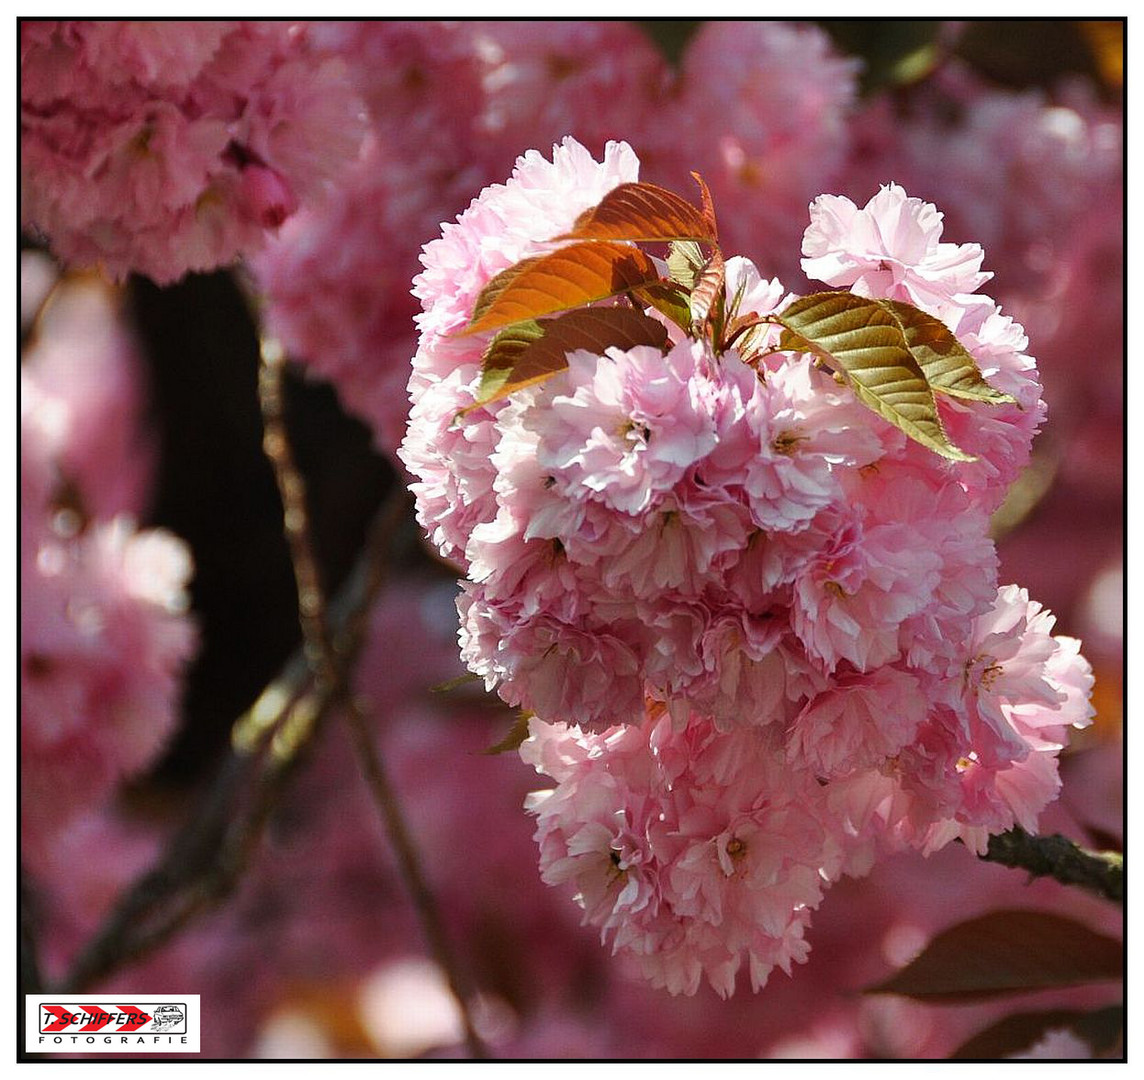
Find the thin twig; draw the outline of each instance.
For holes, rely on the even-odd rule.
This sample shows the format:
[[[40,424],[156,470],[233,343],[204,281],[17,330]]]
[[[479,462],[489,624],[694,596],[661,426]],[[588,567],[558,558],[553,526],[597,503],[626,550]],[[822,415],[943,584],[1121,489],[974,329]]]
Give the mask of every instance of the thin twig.
[[[410,834],[397,796],[371,738],[363,711],[354,701],[345,709],[358,762],[398,858],[401,874],[435,961],[445,974],[452,993],[459,1005],[467,1045],[471,1056],[478,1059],[487,1059],[489,1054],[475,1027],[469,1004],[473,997],[472,989],[453,951],[439,915],[434,895],[423,873],[417,849]]]
[[[259,390],[264,426],[264,449],[273,466],[283,504],[284,529],[290,550],[298,591],[300,621],[303,633],[305,654],[318,685],[334,685],[337,668],[335,652],[328,631],[323,590],[310,536],[305,482],[294,461],[285,418],[283,386],[285,355],[279,344],[272,339],[262,339]],[[434,895],[423,873],[418,852],[397,797],[371,739],[362,709],[352,693],[344,694],[344,710],[360,768],[373,797],[398,860],[401,876],[411,899],[433,957],[445,975],[460,1012],[470,1056],[481,1059],[489,1057],[476,1029],[469,1006],[473,995],[448,940]]]
[[[1004,833],[990,837],[987,853],[981,856],[983,860],[1026,870],[1033,876],[1050,876],[1064,884],[1081,886],[1107,899],[1123,904],[1124,898],[1123,871],[1123,855],[1115,852],[1095,852],[1084,849],[1062,835],[1034,836],[1017,827]]]
[[[79,992],[122,965],[158,947],[196,916],[228,896],[242,876],[282,791],[299,764],[303,750],[331,710],[364,638],[365,618],[380,588],[386,553],[405,514],[407,498],[397,492],[377,513],[366,545],[350,577],[328,609],[340,671],[334,684],[323,692],[316,687],[307,661],[300,650],[232,728],[232,749],[212,785],[168,845],[159,862],[123,894],[113,911],[77,956],[56,992]]]

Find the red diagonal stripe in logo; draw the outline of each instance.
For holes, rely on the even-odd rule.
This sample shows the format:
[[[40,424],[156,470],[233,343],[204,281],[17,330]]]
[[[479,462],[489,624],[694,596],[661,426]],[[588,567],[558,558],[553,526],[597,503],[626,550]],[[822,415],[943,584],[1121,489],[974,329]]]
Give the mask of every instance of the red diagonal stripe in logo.
[[[120,1010],[119,1011],[129,1016],[129,1020],[116,1029],[118,1031],[134,1031],[151,1021],[152,1017],[148,1014],[131,1005],[126,1006],[120,1005],[116,1007]]]
[[[112,1021],[113,1017],[111,1013],[100,1005],[80,1005],[82,1011],[92,1017],[90,1021],[78,1030],[82,1032],[99,1031]]]
[[[48,1013],[56,1018],[47,1027],[42,1027],[42,1031],[47,1032],[58,1032],[64,1030],[72,1022],[71,1015],[67,1010],[60,1006],[50,1005],[43,1005],[42,1008]]]

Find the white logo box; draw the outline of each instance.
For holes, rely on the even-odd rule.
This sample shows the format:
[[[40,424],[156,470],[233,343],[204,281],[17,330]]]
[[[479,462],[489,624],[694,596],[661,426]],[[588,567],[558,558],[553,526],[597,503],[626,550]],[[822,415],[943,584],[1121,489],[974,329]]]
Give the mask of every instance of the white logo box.
[[[174,993],[169,995],[149,993],[141,995],[115,994],[25,995],[25,1051],[31,1053],[198,1053],[200,1049],[200,995]]]

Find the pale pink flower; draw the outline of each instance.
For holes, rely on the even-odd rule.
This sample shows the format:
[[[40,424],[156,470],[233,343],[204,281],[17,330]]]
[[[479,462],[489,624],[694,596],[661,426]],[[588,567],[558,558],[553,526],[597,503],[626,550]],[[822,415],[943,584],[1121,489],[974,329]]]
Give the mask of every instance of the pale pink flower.
[[[830,689],[812,699],[795,718],[787,738],[787,757],[793,764],[812,770],[817,776],[828,777],[874,766],[891,757],[912,738],[927,709],[927,703],[917,679],[906,670],[888,666],[877,669],[869,675],[844,675],[835,680]]]
[[[884,448],[873,426],[867,423],[852,393],[838,388],[828,375],[814,368],[810,357],[803,356],[770,370],[765,385],[752,377],[754,398],[746,408],[745,425],[754,437],[751,456],[738,465],[739,481],[748,496],[753,520],[765,531],[794,532],[808,526],[817,512],[842,498],[839,474],[869,464],[882,455]],[[734,371],[732,360],[725,366]]]
[[[920,542],[923,538],[916,529],[903,522],[881,523],[852,512],[840,514],[833,510],[818,524],[789,542],[810,547],[794,584],[790,624],[808,652],[829,673],[845,660],[864,672],[897,659],[901,655],[900,627],[907,619],[924,611],[941,579],[942,560],[939,554]]]
[[[1070,638],[1060,639],[1050,636],[1056,618],[1028,597],[1027,591],[1011,584],[1000,589],[993,610],[978,620],[967,646],[970,657],[965,666],[964,684],[968,700],[975,705],[978,714],[999,731],[1011,726],[1028,741],[1038,730],[1063,732],[1068,727],[1086,727],[1094,713],[1087,699],[1092,680],[1090,667],[1079,653],[1079,643]]]
[[[810,910],[819,903],[825,883],[837,868],[837,854],[822,825],[817,804],[818,785],[797,780],[784,769],[780,756],[755,729],[724,735],[697,721],[676,732],[667,716],[594,734],[533,720],[520,756],[544,773],[551,769],[558,787],[531,795],[527,806],[536,814],[542,878],[553,884],[573,883],[586,922],[599,928],[615,953],[629,955],[651,983],[677,993],[694,994],[704,977],[723,998],[734,992],[737,972],[745,966],[756,991],[764,985],[772,969],[805,960],[808,948],[803,936]]]
[[[628,716],[637,713],[643,700],[637,642],[628,641],[625,627],[593,627],[582,620],[569,624],[546,613],[522,618],[514,603],[486,601],[475,587],[466,583],[459,598],[461,656],[471,670],[484,678],[487,690],[496,687],[504,701],[544,715],[568,717],[579,723],[595,723],[605,716]]]
[[[537,448],[539,466],[552,470],[558,493],[565,498],[597,498],[606,506],[623,513],[638,514],[680,482],[689,467],[708,453],[717,443],[714,419],[704,405],[699,367],[706,359],[700,343],[677,346],[666,355],[656,348],[642,345],[627,351],[612,348],[600,357],[582,350],[568,354],[568,371],[549,384],[541,408],[526,419],[540,436]]]
[[[942,215],[932,204],[908,196],[901,187],[893,183],[883,186],[861,210],[847,197],[822,194],[810,205],[811,223],[804,236],[802,269],[809,278],[834,286],[845,286],[858,295],[904,300],[926,309],[941,304],[962,293],[972,293],[992,276],[981,272],[983,252],[978,244],[941,243]]]

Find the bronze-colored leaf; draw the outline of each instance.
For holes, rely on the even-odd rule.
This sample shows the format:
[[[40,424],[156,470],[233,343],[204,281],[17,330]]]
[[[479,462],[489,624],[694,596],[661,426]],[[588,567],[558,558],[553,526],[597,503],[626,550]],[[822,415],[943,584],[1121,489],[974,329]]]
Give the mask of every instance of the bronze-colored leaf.
[[[876,301],[842,291],[817,293],[796,300],[772,318],[785,328],[779,343],[780,349],[814,353],[846,378],[859,400],[920,444],[953,461],[975,460],[950,442],[941,425],[933,395],[924,374],[908,348],[898,319]]]
[[[660,280],[659,272],[651,257],[629,244],[584,242],[570,245],[543,256],[527,260],[494,277],[478,297],[474,311],[479,312],[460,333],[465,335],[488,331],[553,313],[583,306],[592,302],[626,292]]]
[[[708,186],[701,175],[695,170],[690,173],[700,189],[703,214],[710,227],[713,238],[717,238],[717,223],[713,200]]]
[[[1032,1047],[1050,1031],[1067,1029],[1088,1044],[1096,1056],[1114,1051],[1122,1039],[1124,1013],[1123,1006],[1112,1006],[1090,1012],[1068,1009],[1058,1009],[1021,1012],[1006,1017],[968,1039],[950,1055],[951,1060],[994,1060],[1020,1053]]]
[[[599,355],[612,346],[628,349],[638,345],[648,345],[663,349],[667,343],[667,332],[662,323],[628,307],[595,307],[576,310],[550,319],[526,321],[506,328],[493,339],[483,357],[483,375],[477,401],[463,412],[467,412],[507,396],[514,391],[543,381],[567,367],[567,353],[583,348]]]
[[[470,325],[479,321],[488,311],[497,299],[514,280],[539,261],[540,255],[522,260],[496,275],[484,286],[475,303],[473,312],[470,318]]]
[[[700,337],[717,302],[723,293],[725,278],[725,262],[720,251],[717,247],[709,258],[691,292],[690,305],[693,332]]]
[[[1065,916],[1035,910],[998,910],[954,926],[936,935],[916,959],[884,982],[866,989],[871,993],[895,993],[934,1003],[958,1003],[985,1000],[999,995],[1055,987],[1063,987],[1120,978],[1124,969],[1123,944]]]
[[[678,194],[653,184],[645,183],[624,183],[609,191],[598,205],[580,214],[571,231],[555,238],[559,240],[634,241],[667,241],[686,239],[712,243],[715,237],[713,224],[704,213]]]
[[[996,389],[985,380],[973,357],[941,320],[905,302],[880,298],[877,303],[887,309],[901,325],[907,346],[922,370],[933,391],[968,400],[983,401],[995,404],[1017,403],[1012,396]]]

